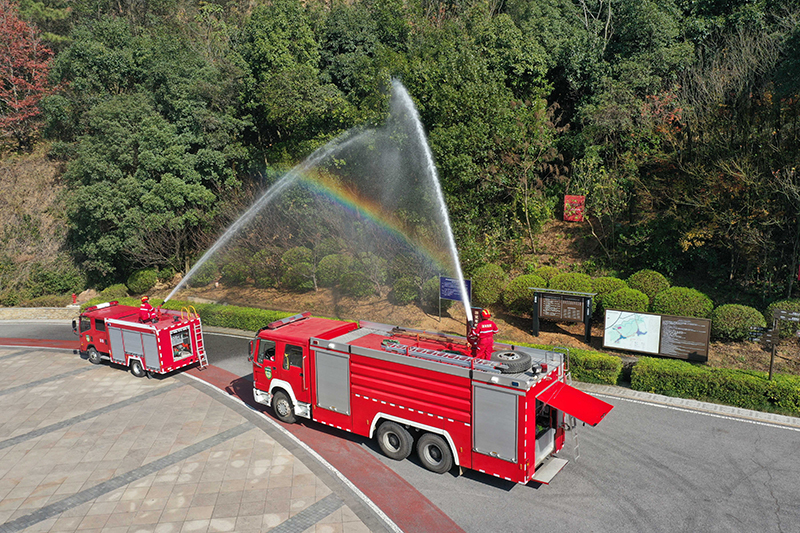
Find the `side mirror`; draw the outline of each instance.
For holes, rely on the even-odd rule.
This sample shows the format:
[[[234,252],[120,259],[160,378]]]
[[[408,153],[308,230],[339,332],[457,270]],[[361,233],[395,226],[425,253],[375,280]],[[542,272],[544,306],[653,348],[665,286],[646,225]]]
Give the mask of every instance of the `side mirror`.
[[[79,335],[78,331],[77,330],[77,320],[73,319],[72,322],[72,330],[75,335]]]
[[[248,359],[249,362],[253,362],[253,351],[254,343],[252,340],[249,342]]]

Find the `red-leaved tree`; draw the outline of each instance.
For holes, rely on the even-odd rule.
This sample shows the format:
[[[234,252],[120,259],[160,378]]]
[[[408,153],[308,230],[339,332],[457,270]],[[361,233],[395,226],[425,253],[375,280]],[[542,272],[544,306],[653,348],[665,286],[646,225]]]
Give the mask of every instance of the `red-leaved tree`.
[[[35,28],[19,18],[16,4],[12,3],[8,0],[0,0],[0,133],[4,137],[10,137],[17,141],[17,149],[21,151],[30,149],[33,136],[38,126],[37,117],[40,113],[39,104],[42,98],[52,93],[53,89],[47,84],[47,77],[53,53],[41,43]]]

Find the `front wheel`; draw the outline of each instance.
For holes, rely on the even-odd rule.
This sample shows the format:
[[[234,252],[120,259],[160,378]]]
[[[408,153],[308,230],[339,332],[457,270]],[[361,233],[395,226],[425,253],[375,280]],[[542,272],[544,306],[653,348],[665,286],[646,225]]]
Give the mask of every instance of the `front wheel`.
[[[376,437],[377,441],[382,452],[391,459],[400,460],[406,459],[411,453],[413,446],[413,438],[409,432],[402,426],[392,421],[386,421],[379,426]]]
[[[137,359],[131,360],[130,367],[131,373],[138,378],[142,378],[146,376],[146,371],[141,362]]]
[[[453,456],[448,444],[441,436],[431,433],[426,433],[419,438],[417,445],[417,453],[424,467],[433,472],[441,474],[448,472],[453,467]]]
[[[100,364],[102,359],[100,354],[94,347],[90,347],[87,351],[88,359],[92,364]]]
[[[295,423],[296,419],[293,406],[288,396],[282,391],[278,391],[273,395],[272,406],[274,411],[278,419],[285,423],[290,424]]]

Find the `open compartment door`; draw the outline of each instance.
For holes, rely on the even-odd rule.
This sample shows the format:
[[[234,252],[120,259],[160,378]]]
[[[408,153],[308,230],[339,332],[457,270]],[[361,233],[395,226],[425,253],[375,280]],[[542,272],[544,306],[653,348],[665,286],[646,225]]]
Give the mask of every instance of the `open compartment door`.
[[[537,399],[594,427],[612,410],[613,406],[562,382],[556,382],[538,395]]]

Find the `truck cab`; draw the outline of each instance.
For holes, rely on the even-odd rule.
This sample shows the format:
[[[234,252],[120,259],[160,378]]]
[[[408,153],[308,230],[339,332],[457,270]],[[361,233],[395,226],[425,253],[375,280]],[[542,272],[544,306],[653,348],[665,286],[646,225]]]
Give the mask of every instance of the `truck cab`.
[[[313,337],[331,339],[357,328],[357,323],[312,318],[309,313],[302,313],[272,323],[259,330],[255,338],[250,344],[250,360],[253,364],[254,372],[254,393],[258,402],[271,406],[276,394],[281,401],[275,408],[288,419],[292,419],[296,416],[311,418],[312,389],[310,383],[309,352],[310,348],[309,339]]]

